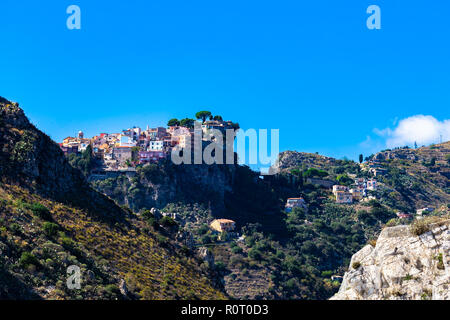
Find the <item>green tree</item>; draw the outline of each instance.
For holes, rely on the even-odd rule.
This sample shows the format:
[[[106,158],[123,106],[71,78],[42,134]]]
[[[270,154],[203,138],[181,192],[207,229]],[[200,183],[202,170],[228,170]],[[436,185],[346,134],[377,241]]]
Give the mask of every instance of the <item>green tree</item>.
[[[213,117],[213,120],[219,121],[223,121],[223,120],[222,116],[218,115],[217,115]]]
[[[202,119],[202,122],[205,122],[207,118],[211,116],[212,115],[210,111],[200,111],[196,113],[195,117],[198,119]]]
[[[172,126],[178,126],[180,125],[180,121],[178,119],[174,118],[172,119],[170,119],[167,124],[167,126],[171,127]]]
[[[359,157],[359,162],[362,163],[363,161],[363,154],[360,154]]]
[[[195,120],[193,119],[187,118],[185,118],[180,121],[180,125],[183,127],[192,128],[194,127]]]

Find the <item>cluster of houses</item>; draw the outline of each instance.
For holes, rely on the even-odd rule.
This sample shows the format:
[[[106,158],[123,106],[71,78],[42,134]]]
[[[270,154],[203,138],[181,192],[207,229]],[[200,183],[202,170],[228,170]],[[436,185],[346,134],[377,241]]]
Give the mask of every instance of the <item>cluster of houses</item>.
[[[339,185],[332,185],[332,191],[335,197],[336,203],[345,204],[350,204],[356,201],[360,201],[364,199],[370,200],[376,198],[372,196],[367,194],[367,190],[371,190],[373,191],[377,190],[377,181],[373,179],[366,180],[365,178],[356,178],[354,184],[351,188],[347,186]],[[303,208],[307,210],[307,206],[305,201],[301,196],[296,198],[288,198],[285,205],[285,212],[291,212],[295,208]]]
[[[340,185],[333,185],[332,191],[335,197],[336,203],[345,204],[353,203],[353,201],[359,201],[365,198],[369,200],[375,197],[367,195],[367,190],[375,191],[377,188],[377,180],[373,179],[366,180],[365,178],[356,178],[354,184],[352,188],[346,186]]]
[[[176,126],[151,128],[147,126],[146,130],[136,127],[130,128],[119,133],[102,133],[91,138],[84,138],[84,134],[81,130],[76,137],[66,137],[60,145],[62,150],[66,155],[83,152],[90,146],[94,156],[102,161],[106,170],[117,170],[124,169],[151,162],[158,162],[159,160],[167,158],[173,148],[178,145],[182,148],[186,148],[189,145],[193,146],[194,141],[193,137],[196,130],[200,130],[203,140],[212,129],[224,132],[228,129],[232,129],[234,124],[230,121],[213,120],[204,122],[197,129],[190,127]]]
[[[363,171],[367,171],[373,175],[375,177],[384,175],[387,173],[387,169],[383,167],[382,163],[379,160],[373,159],[364,164],[362,164],[362,169]]]

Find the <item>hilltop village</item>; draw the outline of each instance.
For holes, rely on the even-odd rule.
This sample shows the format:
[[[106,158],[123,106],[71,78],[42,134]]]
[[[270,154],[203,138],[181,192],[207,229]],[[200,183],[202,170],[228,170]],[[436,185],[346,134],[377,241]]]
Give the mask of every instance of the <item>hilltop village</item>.
[[[94,157],[101,163],[93,174],[105,172],[133,171],[137,165],[140,165],[153,162],[157,162],[168,157],[175,146],[186,148],[189,144],[192,148],[194,141],[194,128],[195,120],[186,118],[181,120],[175,119],[169,120],[167,127],[162,127],[150,128],[148,125],[145,130],[138,127],[129,128],[118,133],[102,133],[91,138],[86,138],[81,130],[76,137],[68,137],[64,139],[60,146],[65,155],[76,154],[85,152],[89,147]],[[214,129],[224,133],[228,129],[238,129],[239,125],[230,121],[223,121],[222,116],[214,116],[208,111],[201,111],[196,114],[196,117],[201,120],[202,139],[206,141],[207,133]]]

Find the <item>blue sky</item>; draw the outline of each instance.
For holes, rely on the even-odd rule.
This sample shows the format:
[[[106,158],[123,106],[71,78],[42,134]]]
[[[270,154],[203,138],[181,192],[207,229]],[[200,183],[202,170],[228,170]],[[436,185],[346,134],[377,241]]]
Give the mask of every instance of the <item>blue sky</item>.
[[[316,152],[330,156],[356,158],[360,152],[366,155],[385,147],[392,138],[399,123],[404,119],[418,115],[432,116],[447,137],[450,96],[450,25],[447,20],[450,7],[449,1],[322,1],[146,1],[142,0],[116,1],[90,0],[41,1],[2,0],[0,4],[0,95],[19,102],[33,122],[57,141],[82,129],[89,136],[105,131],[115,132],[131,126],[164,125],[169,118],[193,117],[196,111],[206,109],[240,123],[242,128],[280,129],[280,149]],[[68,30],[66,26],[66,7],[76,3],[81,9],[82,30]],[[381,30],[369,30],[366,26],[366,9],[371,3],[381,7]]]

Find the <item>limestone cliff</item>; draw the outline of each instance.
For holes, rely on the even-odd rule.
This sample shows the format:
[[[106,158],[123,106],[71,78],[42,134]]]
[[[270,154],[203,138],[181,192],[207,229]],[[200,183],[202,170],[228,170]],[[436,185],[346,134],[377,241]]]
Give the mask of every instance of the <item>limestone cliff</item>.
[[[350,263],[349,270],[344,277],[339,292],[333,296],[331,300],[380,300],[384,299],[401,300],[440,299],[450,300],[450,220],[445,220],[439,223],[429,225],[429,231],[418,236],[413,234],[410,227],[403,225],[384,229],[376,242],[376,246],[367,245],[353,256]]]

